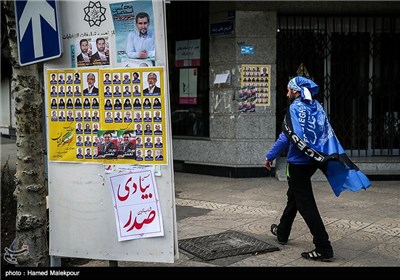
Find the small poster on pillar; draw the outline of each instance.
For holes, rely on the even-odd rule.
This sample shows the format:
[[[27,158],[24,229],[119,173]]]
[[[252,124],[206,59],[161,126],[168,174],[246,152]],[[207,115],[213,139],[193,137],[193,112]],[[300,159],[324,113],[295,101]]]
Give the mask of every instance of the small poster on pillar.
[[[254,95],[254,101],[252,102],[254,106],[270,106],[270,83],[271,65],[256,65],[244,64],[241,68],[241,91],[244,92],[251,93],[251,95]]]

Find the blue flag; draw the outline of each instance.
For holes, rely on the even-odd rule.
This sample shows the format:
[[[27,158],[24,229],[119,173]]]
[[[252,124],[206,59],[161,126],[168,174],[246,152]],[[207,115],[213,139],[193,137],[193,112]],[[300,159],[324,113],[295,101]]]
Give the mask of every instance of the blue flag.
[[[314,159],[320,166],[336,196],[339,196],[341,192],[345,190],[356,191],[370,187],[371,183],[367,177],[350,159],[346,154],[335,134],[320,103],[316,100],[311,100],[303,101],[304,98],[296,98],[289,108],[285,117],[283,125],[283,131],[291,142],[305,154]]]

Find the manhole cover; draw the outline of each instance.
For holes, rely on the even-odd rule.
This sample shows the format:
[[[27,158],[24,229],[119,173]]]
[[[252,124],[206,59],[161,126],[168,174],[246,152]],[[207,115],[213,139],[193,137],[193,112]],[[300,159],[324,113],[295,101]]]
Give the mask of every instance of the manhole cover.
[[[207,261],[221,258],[253,253],[260,252],[270,252],[279,250],[279,248],[263,241],[239,232],[232,231],[228,231],[223,233],[180,240],[178,244],[179,248],[192,254],[195,256]]]

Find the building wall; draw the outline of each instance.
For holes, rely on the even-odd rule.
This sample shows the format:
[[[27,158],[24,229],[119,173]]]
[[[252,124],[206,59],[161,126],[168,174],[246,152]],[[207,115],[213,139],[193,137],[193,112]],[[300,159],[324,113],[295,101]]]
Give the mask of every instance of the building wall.
[[[10,80],[5,77],[1,79],[0,102],[0,134],[8,136],[14,136],[14,130],[16,121],[14,115],[14,102],[11,101],[12,99],[10,91]]]
[[[276,26],[277,16],[276,12],[264,11],[243,11],[235,10],[235,31],[232,35],[216,36],[210,38],[210,55],[209,59],[210,67],[210,138],[202,140],[193,140],[173,139],[174,159],[196,164],[232,167],[263,167],[266,149],[275,141],[275,101],[273,97],[275,93],[276,45]],[[257,106],[255,112],[239,113],[237,99],[240,86],[241,64],[264,64],[271,65],[271,105],[265,107]],[[213,2],[210,8],[210,23],[222,22],[227,20],[228,10],[214,13]],[[228,70],[231,75],[231,84],[214,85],[213,82],[217,74],[225,73]],[[249,45],[254,47],[254,54],[250,55],[241,54],[240,45]],[[216,2],[217,6],[221,3]]]
[[[286,94],[286,92],[276,93],[276,46],[277,18],[279,13],[296,15],[307,14],[335,14],[339,15],[348,14],[392,14],[399,10],[399,2],[351,2],[295,1],[266,1],[262,2],[246,1],[237,1],[229,3],[222,1],[212,1],[210,5],[210,23],[228,21],[228,14],[235,12],[234,24],[235,28],[233,34],[220,36],[211,36],[209,45],[210,105],[210,137],[206,139],[173,139],[174,161],[195,165],[190,171],[196,171],[196,165],[201,166],[237,168],[263,168],[265,154],[274,142],[276,137],[275,124],[276,94]],[[270,107],[257,107],[254,113],[238,113],[236,98],[240,87],[240,73],[242,64],[271,64]],[[231,84],[217,86],[213,84],[216,75],[227,71],[231,73]],[[240,53],[240,44],[254,46],[254,55],[244,55]]]

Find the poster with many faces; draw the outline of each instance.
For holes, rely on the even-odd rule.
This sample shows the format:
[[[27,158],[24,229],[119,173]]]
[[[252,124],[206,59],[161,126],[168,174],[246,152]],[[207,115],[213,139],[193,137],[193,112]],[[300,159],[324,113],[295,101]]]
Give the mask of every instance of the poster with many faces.
[[[46,93],[47,97],[46,112],[46,118],[48,126],[48,156],[50,161],[67,162],[89,162],[143,164],[167,164],[165,123],[165,110],[164,71],[163,67],[145,67],[140,68],[84,69],[46,69]]]
[[[243,101],[244,105],[250,105],[247,103],[251,103],[253,109],[257,106],[270,106],[270,85],[271,65],[256,65],[244,64],[241,68],[241,92],[239,98]],[[246,106],[241,106],[245,109]]]

